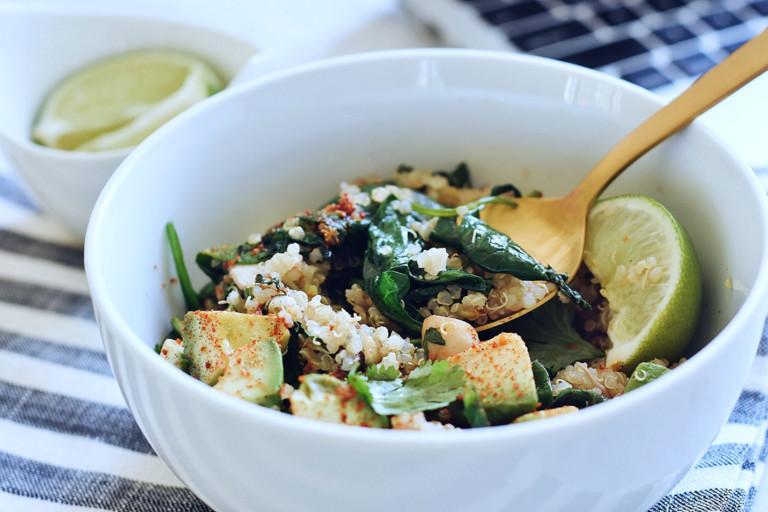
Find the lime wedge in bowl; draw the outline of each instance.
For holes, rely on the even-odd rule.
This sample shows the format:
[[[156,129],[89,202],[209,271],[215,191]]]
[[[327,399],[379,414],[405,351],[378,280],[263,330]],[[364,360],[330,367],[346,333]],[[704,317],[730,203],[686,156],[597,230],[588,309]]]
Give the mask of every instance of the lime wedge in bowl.
[[[195,56],[180,51],[155,49],[129,52],[97,62],[74,73],[57,86],[45,101],[32,131],[32,139],[43,145],[64,150],[91,151],[110,150],[134,146],[163,124],[179,113],[223,88],[223,81],[210,65]]]
[[[584,262],[602,287],[601,294],[608,300],[609,320],[607,334],[612,344],[606,355],[606,364],[613,368],[620,368],[629,374],[639,363],[659,358],[674,362],[682,356],[695,331],[700,311],[702,292],[702,280],[698,260],[688,234],[667,209],[652,198],[636,195],[624,195],[596,202],[588,218]]]

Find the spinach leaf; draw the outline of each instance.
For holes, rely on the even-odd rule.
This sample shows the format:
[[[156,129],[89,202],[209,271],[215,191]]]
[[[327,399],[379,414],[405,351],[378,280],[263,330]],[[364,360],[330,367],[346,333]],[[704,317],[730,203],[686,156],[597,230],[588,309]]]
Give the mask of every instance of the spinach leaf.
[[[410,261],[408,269],[409,276],[414,280],[426,286],[434,287],[440,284],[444,288],[449,284],[453,284],[462,288],[473,291],[489,292],[492,287],[492,279],[486,279],[479,276],[460,269],[449,267],[442,271],[436,276],[427,279],[423,271],[419,269],[415,261]]]
[[[285,252],[288,246],[298,242],[302,254],[307,255],[315,249],[319,249],[324,259],[328,259],[348,245],[362,245],[360,240],[365,238],[369,221],[368,214],[374,212],[375,204],[366,209],[352,204],[348,198],[341,196],[315,212],[307,212],[297,217],[296,226],[301,228],[303,235],[299,240],[293,237],[290,228],[285,228],[281,222],[268,230],[257,244],[246,243],[239,245],[224,245],[199,252],[196,258],[197,265],[214,281],[219,281],[228,271],[231,266],[237,264],[256,264],[267,260],[276,254]],[[364,215],[352,215],[353,211],[363,210]]]
[[[447,171],[437,170],[432,172],[433,175],[437,175],[445,177],[450,185],[457,188],[462,188],[471,187],[470,173],[468,165],[461,161],[451,172]],[[396,171],[398,173],[408,173],[413,171],[414,167],[407,165],[401,164]]]
[[[171,221],[166,224],[166,234],[182,290],[186,305],[187,310],[195,310],[199,309],[199,299],[192,285],[183,256],[183,253],[175,226]]]
[[[416,306],[424,304],[430,299],[436,296],[440,291],[445,290],[448,285],[454,285],[467,290],[488,293],[492,288],[492,280],[483,278],[460,269],[448,268],[443,271],[434,279],[426,279],[422,273],[412,267],[416,264],[412,262],[409,274],[411,281],[411,288],[405,298],[406,303]]]
[[[565,295],[585,309],[592,308],[578,292],[569,286],[566,280],[567,274],[557,272],[549,266],[545,266],[527,253],[506,235],[494,229],[474,215],[468,214],[463,217],[458,229],[458,237],[464,251],[475,264],[489,272],[510,274],[519,279],[532,281],[542,280],[554,283]]]
[[[581,409],[599,403],[604,402],[605,398],[601,395],[592,391],[570,388],[562,391],[555,396],[553,404],[553,408],[560,407],[567,405],[571,405]]]
[[[221,246],[204,250],[197,253],[195,261],[199,268],[212,280],[217,282],[227,273],[230,262],[235,262],[239,255],[238,246],[230,244],[226,244]]]
[[[451,172],[441,171],[436,171],[434,174],[440,175],[446,177],[450,185],[457,188],[471,187],[470,174],[469,169],[466,163],[461,162]]]
[[[491,188],[491,195],[495,196],[500,195],[506,193],[511,193],[512,197],[522,197],[522,195],[518,188],[511,184],[504,184],[502,185],[496,185]]]
[[[408,308],[404,300],[411,286],[408,264],[410,259],[409,246],[415,244],[423,249],[424,243],[413,231],[408,229],[408,215],[397,212],[392,206],[394,196],[390,196],[378,209],[372,218],[368,233],[368,246],[364,255],[363,270],[364,288],[381,313],[410,331],[417,332],[421,329],[422,316],[412,307]]]
[[[409,311],[404,299],[410,287],[410,280],[407,275],[395,270],[387,270],[366,281],[366,288],[371,298],[382,314],[397,322],[403,327],[413,332],[419,332],[421,328],[422,317],[417,312]]]
[[[299,339],[299,329],[294,328],[289,339],[286,353],[283,356],[284,382],[298,388],[300,382],[299,378],[303,375],[304,367],[300,354]]]
[[[557,300],[553,299],[518,319],[513,320],[510,324],[510,329],[520,335],[525,342],[532,360],[537,360],[556,372],[577,361],[585,361],[604,356],[604,352],[583,339],[575,328],[573,320],[574,312],[572,307]]]
[[[541,409],[545,409],[550,408],[554,400],[553,390],[551,384],[550,375],[548,370],[542,363],[537,360],[532,360],[532,367],[537,394]]]
[[[458,228],[455,217],[439,217],[438,220],[430,234],[430,240],[439,244],[456,249],[461,249],[461,243]]]
[[[394,196],[390,196],[380,206],[370,221],[368,229],[368,246],[365,253],[362,272],[363,276],[364,288],[382,314],[412,332],[420,332],[423,316],[417,311],[420,306],[450,284],[469,290],[487,292],[491,287],[490,281],[460,269],[448,268],[433,278],[427,279],[424,273],[412,259],[413,246],[422,251],[426,244],[409,226],[415,221],[421,222],[426,219],[417,212],[401,213],[393,207]],[[417,200],[428,204],[432,200],[418,193]]]

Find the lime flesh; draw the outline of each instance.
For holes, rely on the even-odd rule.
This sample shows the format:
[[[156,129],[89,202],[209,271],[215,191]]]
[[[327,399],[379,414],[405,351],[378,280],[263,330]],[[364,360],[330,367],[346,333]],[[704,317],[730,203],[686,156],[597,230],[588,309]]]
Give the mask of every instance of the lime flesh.
[[[43,145],[63,150],[93,151],[108,150],[134,146],[171,118],[224,87],[222,80],[210,66],[195,56],[173,50],[142,50],[118,55],[95,63],[76,72],[59,84],[45,101],[32,132],[32,139]]]

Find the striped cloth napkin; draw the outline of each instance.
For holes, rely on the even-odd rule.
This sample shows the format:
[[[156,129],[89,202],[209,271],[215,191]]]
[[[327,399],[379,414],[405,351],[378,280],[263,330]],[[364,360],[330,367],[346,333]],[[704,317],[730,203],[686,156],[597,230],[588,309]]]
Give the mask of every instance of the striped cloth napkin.
[[[145,440],[124,403],[105,356],[93,314],[84,273],[82,249],[67,236],[54,220],[40,214],[19,186],[12,172],[0,161],[0,511],[127,511],[138,512],[211,510],[174,476]],[[728,422],[705,455],[670,494],[652,508],[652,512],[752,511],[766,456],[766,433],[768,398],[768,333],[764,332],[754,367]]]

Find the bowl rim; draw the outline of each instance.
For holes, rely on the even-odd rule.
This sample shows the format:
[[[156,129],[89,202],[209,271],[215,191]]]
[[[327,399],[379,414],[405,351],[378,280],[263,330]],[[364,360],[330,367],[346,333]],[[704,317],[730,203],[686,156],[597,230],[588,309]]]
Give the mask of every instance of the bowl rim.
[[[101,314],[98,322],[106,322],[125,339],[120,341],[144,364],[154,365],[176,384],[194,390],[200,400],[217,408],[225,409],[249,421],[267,421],[282,429],[289,429],[298,434],[309,433],[331,439],[363,439],[369,442],[461,445],[469,443],[494,442],[500,438],[512,438],[544,435],[571,425],[600,421],[606,415],[616,415],[640,405],[652,403],[670,388],[686,380],[708,361],[714,360],[729,346],[725,340],[732,332],[740,330],[756,315],[765,316],[768,305],[768,199],[752,170],[711,130],[696,120],[688,129],[702,132],[716,148],[729,156],[750,184],[761,213],[755,227],[763,231],[763,243],[759,249],[763,257],[754,280],[741,306],[723,328],[685,364],[654,385],[644,387],[641,391],[581,410],[578,415],[564,415],[543,421],[457,431],[393,431],[389,429],[358,428],[297,417],[262,407],[228,396],[177,370],[158,357],[122,317],[112,301],[104,282],[103,267],[99,264],[98,249],[103,216],[112,196],[118,193],[119,184],[128,177],[131,168],[149,148],[155,145],[189,118],[206,109],[214,109],[221,102],[227,102],[239,96],[252,94],[262,86],[309,73],[365,63],[407,59],[474,59],[503,62],[514,65],[562,69],[589,78],[647,100],[657,107],[663,104],[659,98],[638,86],[591,69],[540,57],[494,51],[444,48],[381,50],[324,59],[273,73],[224,92],[185,111],[142,142],[119,167],[102,192],[93,211],[85,240],[85,269],[94,306]]]

